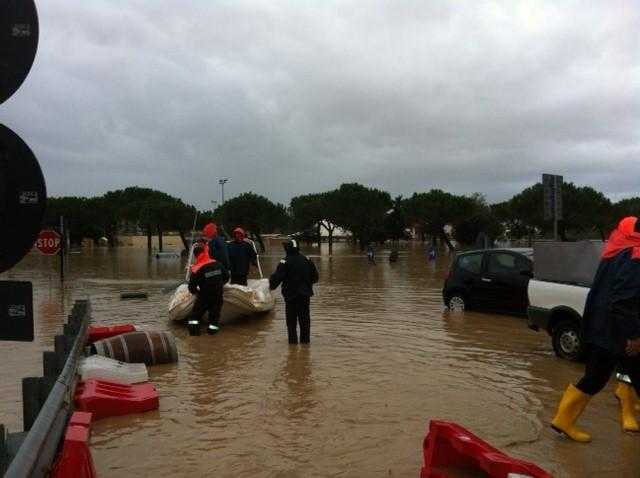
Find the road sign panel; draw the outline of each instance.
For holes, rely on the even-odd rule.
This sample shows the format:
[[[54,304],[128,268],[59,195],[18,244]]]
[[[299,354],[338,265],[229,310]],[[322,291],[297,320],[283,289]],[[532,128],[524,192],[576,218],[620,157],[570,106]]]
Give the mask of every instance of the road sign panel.
[[[39,32],[37,13],[34,0],[3,0],[0,4],[0,104],[12,96],[25,80],[34,61],[37,49]]]
[[[0,281],[0,340],[17,341],[34,341],[33,301],[32,282],[4,281]]]
[[[0,124],[0,232],[0,272],[7,270],[15,265],[30,251],[39,232],[40,232],[46,204],[46,191],[44,179],[38,162],[33,153],[20,137],[8,128]]]
[[[543,198],[544,210],[544,219],[547,220],[558,219],[562,219],[562,191],[563,177],[558,175],[543,174],[542,181],[544,194]]]

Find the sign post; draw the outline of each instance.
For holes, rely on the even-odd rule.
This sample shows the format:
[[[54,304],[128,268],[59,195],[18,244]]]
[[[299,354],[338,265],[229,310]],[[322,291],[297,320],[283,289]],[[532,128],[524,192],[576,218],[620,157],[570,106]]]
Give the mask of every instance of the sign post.
[[[60,226],[61,244],[59,253],[60,255],[60,278],[61,282],[64,282],[65,257],[66,242],[65,239],[64,220],[63,216],[60,216]]]
[[[562,194],[563,177],[558,175],[543,174],[542,179],[544,194],[544,219],[549,220],[553,219],[554,235],[554,240],[558,240],[558,221],[563,219]]]

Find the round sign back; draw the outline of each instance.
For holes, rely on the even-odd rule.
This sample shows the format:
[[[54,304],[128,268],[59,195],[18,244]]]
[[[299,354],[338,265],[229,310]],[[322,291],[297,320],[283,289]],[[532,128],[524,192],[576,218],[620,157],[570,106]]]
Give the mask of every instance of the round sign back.
[[[0,272],[7,270],[17,263],[28,253],[40,231],[46,204],[46,189],[44,179],[38,161],[30,149],[18,135],[0,123]]]
[[[2,0],[0,4],[0,104],[9,98],[21,85],[27,76],[34,61],[37,49],[39,32],[37,13],[34,0]]]

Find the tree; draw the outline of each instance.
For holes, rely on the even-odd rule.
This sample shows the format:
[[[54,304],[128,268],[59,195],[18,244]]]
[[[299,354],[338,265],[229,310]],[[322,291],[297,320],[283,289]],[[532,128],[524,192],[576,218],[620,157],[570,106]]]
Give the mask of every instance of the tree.
[[[124,227],[131,226],[143,228],[147,235],[148,248],[151,252],[151,239],[154,234],[158,233],[160,250],[162,250],[162,236],[164,231],[177,230],[187,248],[184,232],[190,229],[195,208],[185,204],[180,200],[162,192],[146,188],[130,187],[123,190],[110,191],[100,197],[88,198],[69,197],[65,198],[49,198],[47,206],[47,222],[57,223],[59,216],[65,216],[72,242],[79,243],[84,237],[96,240],[103,236],[107,237],[110,246],[115,245],[118,232]]]
[[[338,189],[331,193],[331,199],[335,204],[332,223],[351,232],[363,251],[371,240],[385,240],[384,222],[386,213],[393,206],[389,193],[373,188],[368,188],[356,183],[342,184]]]
[[[328,237],[329,254],[332,255],[333,245],[333,234],[336,226],[335,221],[339,205],[339,201],[336,190],[330,192],[302,195],[295,197],[291,200],[290,207],[293,225],[299,230],[306,231],[312,230],[317,231],[318,243],[323,239],[319,228],[323,228],[327,231]]]
[[[498,220],[502,222],[509,237],[515,239],[528,238],[531,244],[533,238],[539,231],[543,231],[547,226],[544,220],[543,199],[543,187],[540,182],[535,185],[525,189],[520,193],[514,196],[509,200],[492,206],[493,211]]]
[[[415,193],[407,200],[407,208],[410,218],[414,223],[418,223],[424,232],[431,235],[433,241],[439,237],[446,243],[450,250],[454,250],[454,247],[445,233],[444,229],[446,225],[452,225],[463,218],[472,215],[475,207],[474,199],[466,196],[460,196],[445,192],[439,189],[433,189],[425,193]]]
[[[640,197],[634,197],[621,200],[614,205],[614,209],[613,214],[615,217],[616,222],[626,216],[631,216],[640,217]]]
[[[81,197],[65,197],[57,198],[53,197],[47,199],[47,205],[44,223],[51,226],[58,226],[60,217],[63,216],[65,221],[67,233],[68,233],[72,244],[80,245],[84,238],[89,238],[96,241],[105,234],[98,223],[97,212],[91,205],[93,200]]]
[[[572,183],[564,183],[563,188],[563,218],[559,225],[559,233],[561,240],[567,241],[570,234],[574,238],[590,237],[590,231],[596,231],[603,241],[614,226],[616,220],[612,203],[603,194],[588,186],[577,187]]]
[[[407,218],[405,201],[404,203],[402,196],[397,196],[393,201],[392,209],[386,213],[384,224],[386,237],[393,241],[397,241],[406,237]]]
[[[188,248],[185,232],[191,228],[193,217],[195,213],[195,208],[185,204],[179,199],[160,191],[147,188],[131,187],[122,190],[112,191],[104,195],[104,199],[115,213],[119,221],[129,223],[143,228],[147,235],[148,250],[151,251],[151,238],[154,233],[158,234],[159,251],[163,250],[163,232],[171,230],[178,231],[184,246]]]
[[[504,228],[494,213],[493,209],[487,204],[485,198],[480,194],[476,193],[470,198],[474,201],[472,214],[466,216],[460,217],[454,222],[454,236],[458,242],[469,246],[474,245],[480,236],[484,233],[492,242],[503,234]]]
[[[292,198],[290,202],[290,208],[292,224],[296,231],[301,231],[304,238],[316,238],[320,246],[321,241],[320,224],[324,218],[322,194],[308,194]]]
[[[590,187],[576,187],[571,181],[563,184],[562,194],[563,210],[563,218],[559,221],[558,228],[560,239],[565,241],[571,238],[589,237],[592,231],[597,231],[600,237],[604,238],[606,234],[611,228],[615,219],[611,202],[601,193]],[[496,215],[503,223],[510,237],[516,239],[527,237],[530,243],[535,235],[548,234],[553,230],[553,221],[544,217],[544,189],[540,182],[516,195],[509,200],[492,207]]]
[[[274,232],[283,229],[289,222],[289,217],[285,208],[283,205],[274,203],[262,196],[249,192],[240,195],[227,201],[216,209],[214,216],[221,218],[222,222],[232,228],[240,226],[254,233],[263,248],[261,234]]]

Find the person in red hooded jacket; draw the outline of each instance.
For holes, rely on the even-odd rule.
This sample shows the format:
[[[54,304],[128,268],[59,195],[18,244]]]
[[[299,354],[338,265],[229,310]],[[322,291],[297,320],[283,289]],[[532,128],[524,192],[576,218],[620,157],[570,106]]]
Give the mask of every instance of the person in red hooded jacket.
[[[257,255],[253,246],[245,240],[246,234],[242,228],[238,227],[233,232],[234,240],[228,244],[229,264],[230,268],[231,284],[247,285],[247,279],[251,265],[257,268]]]
[[[636,217],[623,218],[610,236],[603,251],[602,258],[586,301],[583,317],[582,337],[588,348],[588,356],[584,376],[576,385],[569,385],[559,404],[557,412],[552,422],[552,428],[578,442],[588,442],[592,439],[589,434],[577,428],[574,423],[582,413],[592,396],[602,390],[617,367],[629,376],[636,392],[640,392],[640,223]],[[640,431],[634,412],[636,398],[630,386],[620,383],[616,391],[622,410],[622,426],[625,431]]]
[[[219,319],[223,301],[223,286],[229,279],[227,270],[219,263],[209,257],[205,246],[198,244],[194,246],[195,263],[191,267],[191,273],[188,287],[190,292],[197,296],[193,309],[188,321],[190,335],[200,335],[200,321],[207,311],[209,315],[209,324],[206,331],[210,334],[216,334],[219,330]]]
[[[205,225],[202,232],[203,238],[205,239],[207,246],[207,250],[210,257],[223,265],[228,270],[230,266],[228,252],[226,242],[224,236],[219,233],[217,225],[212,222]]]

